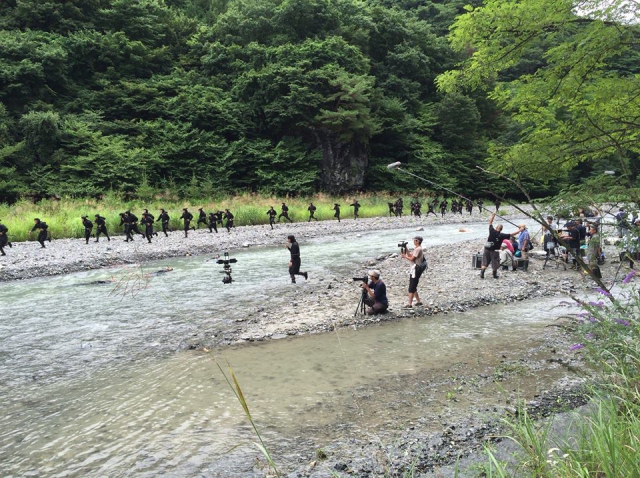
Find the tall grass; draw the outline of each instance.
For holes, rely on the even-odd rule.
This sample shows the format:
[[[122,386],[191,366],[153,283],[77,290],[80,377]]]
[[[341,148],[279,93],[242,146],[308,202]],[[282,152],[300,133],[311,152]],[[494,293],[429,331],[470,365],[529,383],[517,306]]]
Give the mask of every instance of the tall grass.
[[[640,477],[640,342],[640,300],[637,288],[626,286],[617,297],[608,297],[611,302],[595,301],[581,304],[582,309],[577,318],[580,324],[581,341],[571,348],[584,354],[586,359],[598,368],[599,374],[597,381],[592,385],[594,397],[586,413],[575,416],[572,437],[560,439],[549,434],[549,423],[535,423],[524,409],[519,419],[509,422],[510,438],[520,446],[523,455],[515,462],[506,463],[497,459],[493,451],[487,450],[488,461],[486,465],[490,476],[505,477],[517,476],[543,478],[597,478]],[[632,270],[622,283],[628,283],[636,273]],[[608,291],[600,290],[602,294],[609,296]]]
[[[157,217],[160,208],[166,209],[171,217],[170,229],[181,229],[180,216],[184,207],[188,208],[197,219],[198,207],[203,207],[206,212],[228,209],[234,214],[236,226],[268,224],[267,211],[271,205],[280,213],[281,202],[286,202],[289,207],[289,215],[294,222],[307,221],[309,216],[307,208],[312,201],[317,207],[315,216],[320,220],[334,220],[334,203],[341,204],[341,218],[353,218],[353,208],[349,206],[355,197],[334,196],[319,194],[309,198],[280,198],[273,196],[249,193],[225,197],[190,200],[183,200],[167,195],[156,195],[150,200],[126,200],[121,196],[111,192],[104,195],[102,199],[87,198],[83,199],[65,198],[61,200],[43,200],[35,204],[24,199],[12,205],[0,204],[0,219],[9,229],[10,240],[17,242],[29,239],[29,232],[34,224],[33,219],[37,217],[49,225],[49,231],[53,238],[83,238],[84,230],[80,217],[86,215],[93,221],[96,213],[106,218],[109,234],[121,232],[119,213],[130,210],[139,217],[144,207]],[[388,215],[387,202],[396,200],[398,196],[385,193],[366,193],[357,196],[361,206],[360,217],[376,217]],[[408,197],[405,195],[406,206],[404,211],[409,214]],[[418,195],[423,203],[425,197]]]

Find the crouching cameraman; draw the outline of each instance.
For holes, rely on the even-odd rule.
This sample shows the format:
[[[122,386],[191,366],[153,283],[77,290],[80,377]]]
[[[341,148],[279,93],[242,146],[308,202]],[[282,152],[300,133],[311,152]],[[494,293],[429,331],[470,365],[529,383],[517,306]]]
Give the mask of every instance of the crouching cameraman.
[[[383,313],[388,309],[388,300],[386,294],[386,286],[382,280],[380,280],[380,270],[370,270],[368,273],[370,283],[363,282],[361,287],[366,290],[367,295],[364,299],[364,303],[369,307],[366,311],[366,315],[371,315]]]

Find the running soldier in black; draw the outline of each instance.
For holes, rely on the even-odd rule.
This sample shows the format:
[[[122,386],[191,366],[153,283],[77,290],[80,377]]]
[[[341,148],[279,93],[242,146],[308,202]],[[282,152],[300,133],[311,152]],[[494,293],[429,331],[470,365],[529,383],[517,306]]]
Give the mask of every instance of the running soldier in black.
[[[146,207],[143,211],[143,214],[145,214],[151,218],[151,219],[155,221],[155,219],[154,215],[149,212],[147,208]]]
[[[228,232],[234,227],[234,216],[230,211],[229,209],[225,209],[224,218],[225,218],[227,222],[226,222],[225,226]]]
[[[0,252],[2,256],[6,256],[6,253],[4,251],[4,247],[8,244],[10,248],[12,245],[8,240],[8,228],[3,224],[2,224],[0,220]]]
[[[82,224],[85,228],[84,235],[86,242],[86,244],[88,244],[90,239],[93,227],[93,223],[89,220],[88,220],[87,216],[81,216]]]
[[[479,199],[477,199],[476,203],[478,207],[480,213],[482,213],[483,205],[483,201],[480,197]]]
[[[183,212],[180,218],[181,219],[183,219],[184,223],[184,230],[185,238],[188,237],[188,233],[189,229],[191,229],[190,223],[193,218],[193,215],[189,212],[187,208],[183,208]]]
[[[472,214],[473,206],[473,202],[469,199],[467,199],[466,202],[466,209],[469,213],[470,215]]]
[[[437,217],[437,215],[434,210],[437,205],[437,200],[435,197],[433,200],[428,203],[428,209],[427,216],[432,213]]]
[[[276,212],[273,206],[271,206],[269,210],[268,210],[266,214],[269,216],[269,223],[271,227],[271,229],[275,229],[274,228],[275,219],[277,215],[277,210]]]
[[[395,215],[395,207],[394,203],[390,202],[388,202],[389,216]]]
[[[147,213],[143,213],[142,218],[141,225],[142,223],[145,227],[145,237],[148,241],[148,243],[152,243],[151,238],[154,234],[153,226],[154,222],[154,221],[153,217],[149,214]]]
[[[138,221],[139,221],[138,217],[129,211],[125,211],[125,217],[127,220],[129,224],[129,232],[132,237],[132,233],[140,234],[143,238],[146,235],[139,230],[138,226]],[[133,240],[133,237],[130,238]]]
[[[168,236],[169,226],[170,217],[166,211],[164,210],[166,209],[161,208],[158,220],[161,221],[162,228],[162,232],[164,233],[167,238]]]
[[[334,205],[333,210],[335,211],[334,216],[334,217],[338,219],[339,223],[340,221],[340,204],[336,203],[334,203]]]
[[[501,205],[501,200],[498,198],[496,198],[494,202],[494,204],[496,208],[496,212],[498,212]]]
[[[361,207],[357,199],[353,201],[355,202],[349,205],[354,208],[354,219],[357,219],[359,216],[359,211],[360,207]]]
[[[395,215],[398,216],[402,217],[403,209],[403,202],[402,198],[399,198],[395,203]]]
[[[301,263],[300,252],[300,248],[293,235],[289,235],[287,238],[289,245],[285,246],[290,252],[291,258],[289,264],[289,272],[291,279],[291,283],[296,283],[295,275],[302,275],[307,281],[308,277],[308,272],[300,272]]]
[[[283,201],[281,208],[281,212],[279,216],[278,217],[278,222],[280,222],[281,217],[285,217],[289,222],[293,222],[292,221],[289,217],[288,213],[289,209]]]
[[[95,214],[94,219],[95,217],[96,231],[96,241],[94,242],[99,242],[99,238],[100,234],[105,234],[109,242],[110,238],[107,231],[105,218],[99,215],[100,214]]]
[[[199,229],[200,224],[205,224],[206,227],[207,225],[207,216],[202,207],[198,209],[199,213],[199,217],[197,223],[197,228]]]
[[[308,209],[309,213],[309,217],[308,222],[310,222],[312,218],[313,219],[317,221],[319,220],[315,217],[316,206],[311,202],[309,205]]]
[[[223,225],[223,220],[224,212],[220,210],[219,210],[214,214],[216,215],[216,219],[218,226],[222,227]]]
[[[448,204],[447,203],[447,199],[445,198],[444,197],[440,203],[440,207],[441,217],[444,218],[444,216],[445,216]]]
[[[36,229],[40,230],[38,234],[37,241],[41,244],[41,248],[46,248],[44,241],[48,239],[48,225],[44,222],[39,219],[40,218],[35,218],[34,221],[35,224],[31,230],[33,233]]]
[[[211,212],[208,216],[209,223],[208,224],[209,230],[211,234],[215,229],[216,234],[217,232],[218,234],[217,225],[217,217],[216,213]]]

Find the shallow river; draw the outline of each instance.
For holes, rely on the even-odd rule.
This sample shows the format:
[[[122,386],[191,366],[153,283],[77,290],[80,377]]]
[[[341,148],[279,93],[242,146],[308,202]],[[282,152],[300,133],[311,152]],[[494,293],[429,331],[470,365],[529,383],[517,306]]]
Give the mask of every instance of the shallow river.
[[[183,351],[180,347],[197,326],[199,317],[218,320],[222,330],[261,299],[277,305],[279,289],[291,287],[286,271],[288,252],[282,248],[255,248],[232,254],[239,262],[233,265],[234,285],[221,284],[220,266],[204,257],[174,259],[146,265],[148,273],[170,264],[175,271],[150,277],[142,288],[134,285],[138,270],[125,268],[2,284],[0,336],[0,396],[3,404],[0,419],[0,461],[3,476],[195,476],[247,476],[255,457],[254,438],[241,408],[212,358],[215,354],[223,365],[227,359],[236,373],[256,421],[268,445],[284,461],[296,461],[296,450],[312,449],[329,439],[375,433],[420,417],[423,407],[445,407],[428,381],[430,376],[457,364],[489,365],[496,358],[487,351],[506,350],[511,356],[530,349],[556,312],[554,302],[488,308],[463,314],[406,320],[358,330],[295,338],[213,352]],[[407,229],[341,237],[316,239],[301,244],[303,263],[313,277],[350,273],[363,261],[362,250],[370,257],[396,250],[398,241],[416,234]],[[437,226],[424,233],[427,246],[486,236],[486,223],[459,234],[457,226]],[[113,285],[82,285],[115,274],[121,282],[130,274],[129,293],[113,293]],[[545,388],[545,380],[558,378],[551,372],[537,377],[531,388]]]

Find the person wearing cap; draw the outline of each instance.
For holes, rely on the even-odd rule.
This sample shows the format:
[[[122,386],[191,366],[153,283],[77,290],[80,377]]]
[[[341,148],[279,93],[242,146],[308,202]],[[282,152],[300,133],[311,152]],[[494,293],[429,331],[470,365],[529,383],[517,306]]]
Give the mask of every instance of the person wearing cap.
[[[504,240],[501,244],[499,254],[500,261],[500,265],[504,271],[509,269],[516,270],[513,258],[513,254],[509,248],[510,244],[509,241]]]
[[[401,257],[410,261],[411,265],[409,274],[408,302],[403,308],[412,308],[414,297],[416,301],[416,306],[420,306],[423,305],[421,300],[417,291],[417,287],[421,274],[425,270],[417,266],[424,261],[424,254],[421,245],[424,239],[420,236],[413,237],[414,249],[410,252],[406,250],[402,252]]]
[[[290,251],[289,272],[291,279],[291,283],[296,283],[295,275],[302,275],[307,281],[308,277],[308,272],[300,272],[301,262],[299,245],[293,235],[287,236],[288,245],[284,246]]]
[[[106,224],[106,218],[103,217],[98,214],[95,214],[94,219],[95,217],[96,231],[95,238],[96,238],[95,242],[99,242],[99,237],[102,232],[106,236],[108,241],[110,241],[110,238],[107,231]]]
[[[189,229],[191,229],[190,223],[193,218],[193,216],[188,210],[188,208],[183,208],[183,212],[181,216],[180,217],[184,222],[184,230],[185,238],[188,237],[188,233]]]
[[[89,220],[87,216],[81,216],[82,224],[85,228],[85,232],[84,236],[86,241],[86,244],[88,244],[90,239],[93,227],[93,223]]]
[[[4,224],[3,225],[1,219],[0,222],[0,255],[5,256],[6,256],[4,249],[5,245],[9,245],[9,247],[12,247],[12,245],[8,240],[8,229]]]
[[[364,298],[364,302],[368,307],[365,314],[369,315],[379,314],[386,312],[388,308],[388,300],[386,294],[386,286],[382,280],[380,280],[380,270],[370,270],[368,273],[369,282],[367,283],[363,282],[361,287],[365,289],[368,295]]]
[[[519,227],[518,243],[518,248],[521,252],[520,258],[522,262],[523,267],[523,271],[527,272],[529,263],[529,250],[532,249],[531,244],[531,238],[529,233],[525,224],[521,224],[517,227]]]
[[[578,229],[576,228],[576,224],[572,221],[568,221],[565,225],[567,232],[559,237],[564,241],[566,241],[568,247],[572,258],[572,269],[577,269],[577,262],[576,258],[580,247],[580,238]],[[568,263],[568,256],[567,261]]]
[[[497,225],[494,229],[493,223],[496,213],[493,212],[489,220],[489,235],[484,248],[480,274],[480,278],[484,279],[486,270],[489,264],[491,264],[494,278],[497,279],[498,275],[497,273],[500,263],[499,251],[502,241],[518,234],[519,230],[513,232],[509,234],[502,233],[503,227],[501,224]]]

